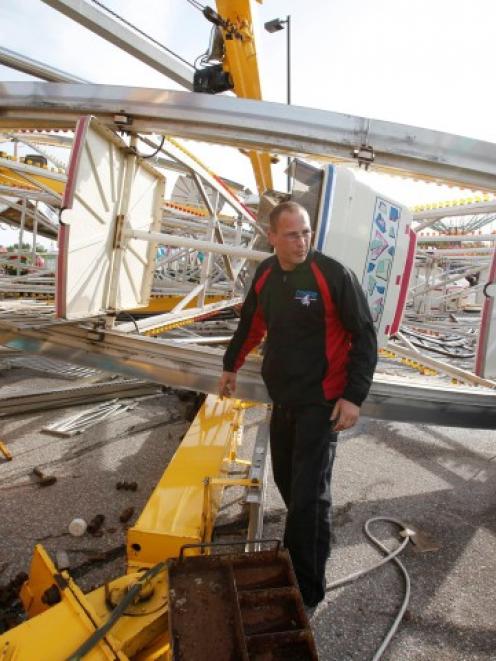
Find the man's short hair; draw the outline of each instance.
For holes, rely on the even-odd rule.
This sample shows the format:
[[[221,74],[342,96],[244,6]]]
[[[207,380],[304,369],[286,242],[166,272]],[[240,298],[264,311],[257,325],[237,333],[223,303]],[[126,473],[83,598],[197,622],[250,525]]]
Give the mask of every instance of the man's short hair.
[[[304,207],[297,203],[293,201],[286,201],[280,203],[272,209],[269,218],[270,229],[272,232],[276,232],[279,219],[283,212],[296,213],[300,215],[305,218],[308,218],[308,212]]]

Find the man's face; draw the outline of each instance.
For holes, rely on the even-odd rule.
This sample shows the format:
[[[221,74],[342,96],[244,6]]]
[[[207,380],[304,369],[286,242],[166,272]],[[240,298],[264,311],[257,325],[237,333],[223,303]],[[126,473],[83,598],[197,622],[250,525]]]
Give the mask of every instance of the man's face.
[[[270,242],[273,247],[281,265],[284,270],[292,270],[299,264],[303,263],[308,255],[311,239],[311,229],[309,221],[306,216],[294,211],[284,211],[279,217],[276,232],[269,231],[268,237]]]

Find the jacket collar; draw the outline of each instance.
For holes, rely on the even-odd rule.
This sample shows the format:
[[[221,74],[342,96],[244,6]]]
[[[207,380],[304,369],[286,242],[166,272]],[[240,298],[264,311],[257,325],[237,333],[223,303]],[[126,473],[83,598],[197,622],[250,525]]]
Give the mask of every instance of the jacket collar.
[[[296,266],[293,270],[289,271],[283,271],[276,254],[273,258],[274,260],[274,268],[276,271],[288,273],[295,273],[302,272],[308,270],[313,259],[315,255],[315,251],[311,248],[304,262]]]

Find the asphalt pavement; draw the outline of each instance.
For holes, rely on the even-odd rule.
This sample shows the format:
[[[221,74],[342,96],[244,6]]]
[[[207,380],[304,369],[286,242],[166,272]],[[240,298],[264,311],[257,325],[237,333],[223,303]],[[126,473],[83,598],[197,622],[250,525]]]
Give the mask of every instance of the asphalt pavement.
[[[400,556],[411,579],[410,605],[383,658],[388,661],[496,661],[496,432],[376,421],[363,418],[356,428],[340,435],[333,479],[333,548],[327,571],[329,583],[377,563],[383,555],[364,536],[364,522],[374,517],[391,517],[418,531],[418,546],[410,542]],[[172,391],[141,400],[136,408],[99,425],[90,432],[71,438],[55,437],[41,431],[44,426],[83,408],[55,410],[19,415],[0,420],[0,437],[13,453],[13,461],[0,460],[0,583],[4,584],[20,571],[28,571],[33,545],[41,541],[52,555],[65,549],[82,589],[87,590],[125,572],[123,549],[127,527],[135,521],[186,430],[189,404]],[[311,619],[321,661],[371,660],[394,620],[404,598],[404,578],[393,563],[389,563],[361,579],[329,592]],[[0,387],[12,390],[57,385],[61,381],[18,368],[0,372]],[[270,477],[266,502],[264,536],[282,536],[285,508]],[[91,520],[97,513],[105,516],[101,535],[75,538],[68,533],[68,525],[75,516]],[[397,525],[376,522],[371,529],[391,550],[401,541]],[[135,433],[128,433],[133,425],[146,423],[168,411],[171,417],[168,424]],[[38,466],[58,479],[55,484],[42,489],[31,471]],[[137,482],[137,491],[116,490],[118,481]],[[126,525],[119,521],[120,513],[131,506],[135,511]],[[247,448],[257,428],[253,424],[246,431]],[[99,554],[109,554],[104,562],[91,562]]]
[[[368,520],[378,516],[397,519],[417,531],[418,545],[410,542],[400,556],[410,577],[411,593],[407,611],[382,659],[389,661],[486,661],[496,659],[496,432],[377,421],[363,418],[355,429],[340,434],[332,484],[333,502],[333,548],[326,572],[329,584],[360,570],[375,565],[384,555],[366,539],[363,529]],[[405,594],[405,580],[395,564],[390,562],[359,580],[329,592],[314,614],[312,623],[321,661],[371,660],[395,619]],[[264,531],[271,536],[282,533],[283,511],[276,489],[269,490],[267,516],[271,521]],[[390,523],[376,522],[369,527],[388,548],[393,549],[401,542],[400,527]]]

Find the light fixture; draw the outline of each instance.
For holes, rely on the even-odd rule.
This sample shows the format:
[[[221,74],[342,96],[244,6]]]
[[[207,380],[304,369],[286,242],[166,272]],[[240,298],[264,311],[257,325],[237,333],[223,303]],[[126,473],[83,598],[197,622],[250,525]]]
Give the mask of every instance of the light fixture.
[[[267,22],[264,25],[265,30],[269,32],[270,33],[272,33],[283,30],[285,25],[287,22],[287,20],[277,18]]]

